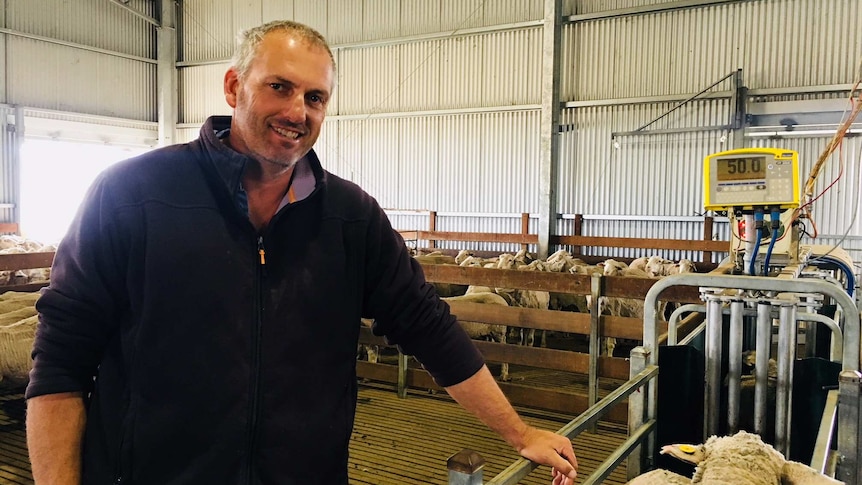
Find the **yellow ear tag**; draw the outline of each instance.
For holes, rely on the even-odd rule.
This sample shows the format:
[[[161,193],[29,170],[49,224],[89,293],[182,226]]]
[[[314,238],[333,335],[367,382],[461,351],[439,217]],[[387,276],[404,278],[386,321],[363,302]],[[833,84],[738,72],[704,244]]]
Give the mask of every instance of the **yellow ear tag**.
[[[679,450],[687,454],[694,454],[697,450],[698,449],[694,446],[690,445],[679,445]]]

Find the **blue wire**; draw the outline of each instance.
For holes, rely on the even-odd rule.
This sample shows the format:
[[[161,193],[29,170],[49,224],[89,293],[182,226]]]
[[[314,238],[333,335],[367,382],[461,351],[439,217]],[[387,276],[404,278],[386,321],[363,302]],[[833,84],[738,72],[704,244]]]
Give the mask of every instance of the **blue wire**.
[[[780,216],[780,212],[774,208],[770,214],[771,222],[777,226],[773,228],[770,243],[769,243],[765,257],[763,271],[763,276],[768,276],[769,267],[771,256],[775,243],[778,238],[779,226],[775,224],[779,220]]]
[[[763,270],[763,276],[768,276],[768,270],[770,262],[771,254],[773,250],[775,242],[778,238],[779,230],[777,229],[773,229],[771,239],[766,252]]]
[[[758,210],[754,214],[756,230],[756,237],[754,247],[754,252],[751,257],[750,261],[748,275],[756,275],[756,259],[759,254],[759,250],[762,240],[762,223],[764,215],[762,211]],[[759,221],[761,224],[757,224]]]
[[[844,272],[847,281],[846,286],[846,290],[849,296],[853,297],[856,283],[855,280],[855,276],[851,268],[848,266],[841,260],[828,255],[816,256],[812,262],[815,266],[817,261],[825,261],[836,265]]]

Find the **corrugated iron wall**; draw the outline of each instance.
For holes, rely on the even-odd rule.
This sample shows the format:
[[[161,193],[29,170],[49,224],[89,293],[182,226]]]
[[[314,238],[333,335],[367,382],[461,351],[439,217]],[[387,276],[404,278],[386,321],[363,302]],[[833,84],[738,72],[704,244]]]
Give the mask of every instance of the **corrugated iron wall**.
[[[15,107],[0,105],[0,128],[2,135],[0,139],[0,169],[4,175],[0,180],[0,222],[7,223],[19,223],[20,180],[19,179],[20,169],[18,152],[20,148],[19,144],[21,119],[20,112]]]
[[[153,26],[120,7],[103,0],[6,0],[5,28],[14,33],[5,33],[6,47],[6,103],[24,106],[156,122],[156,65],[145,60],[155,58],[155,31]],[[143,0],[129,0],[129,6],[150,16],[154,16],[155,2]],[[52,42],[26,36],[49,38]]]

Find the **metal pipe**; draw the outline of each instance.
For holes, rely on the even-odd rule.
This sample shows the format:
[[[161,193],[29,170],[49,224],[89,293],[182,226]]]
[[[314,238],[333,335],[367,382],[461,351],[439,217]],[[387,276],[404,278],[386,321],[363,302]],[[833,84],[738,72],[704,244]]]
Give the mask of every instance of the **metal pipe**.
[[[766,302],[758,302],[757,310],[755,352],[755,381],[754,404],[754,432],[761,435],[765,434],[766,426],[766,414],[768,398],[768,365],[771,352],[772,334],[772,328],[771,305]]]
[[[399,350],[398,353],[397,387],[397,394],[399,398],[404,399],[407,397],[407,384],[408,362],[408,356]]]
[[[706,322],[703,322],[695,328],[692,332],[679,342],[679,345],[687,345],[689,344],[702,333],[705,331],[706,326]]]
[[[857,484],[860,477],[858,449],[860,435],[860,398],[862,398],[862,374],[857,370],[843,370],[839,376],[838,438],[838,466],[834,478],[849,485]]]
[[[730,434],[734,434],[739,430],[740,412],[740,399],[742,359],[743,315],[744,303],[740,299],[730,303],[730,318],[728,348],[728,426]]]
[[[451,456],[447,459],[448,479],[448,485],[482,485],[483,481],[483,470],[485,463],[485,459],[477,452],[469,449],[465,449]]]
[[[556,434],[572,439],[601,418],[607,411],[630,395],[634,395],[643,386],[658,375],[658,366],[650,365],[631,379],[607,395],[597,403],[589,408],[556,432]],[[516,484],[539,465],[526,459],[520,458],[489,481],[487,485],[509,485]]]
[[[604,277],[597,273],[593,273],[591,277],[591,298],[592,304],[590,308],[589,362],[588,375],[588,405],[593,406],[598,400],[598,359],[600,352],[600,340],[602,335],[600,299],[602,294],[602,278]]]
[[[779,293],[819,293],[829,297],[844,311],[844,349],[842,360],[841,390],[838,423],[838,451],[841,457],[836,478],[849,484],[857,484],[858,443],[860,428],[859,401],[860,363],[860,311],[844,289],[825,281],[808,279],[803,280],[749,276],[701,274],[680,274],[666,277],[656,282],[647,293],[645,300],[644,325],[644,347],[648,350],[655,350],[658,331],[658,321],[656,308],[659,296],[666,289],[675,286],[709,287],[730,288],[741,290],[773,291]],[[647,419],[655,419],[656,394],[651,392],[648,396]],[[657,365],[658,359],[657,352],[649,352],[647,363]],[[855,390],[849,381],[851,375],[855,380]],[[647,441],[654,445],[654,436]]]
[[[150,64],[157,64],[157,59],[147,58],[110,50],[62,40],[18,31],[5,28],[0,28],[0,34],[5,34],[39,41],[88,51]]]
[[[817,326],[809,321],[804,324],[805,336],[805,357],[810,358],[817,357]],[[803,298],[807,303],[815,303],[815,299],[811,296],[807,296]],[[810,306],[805,312],[806,313],[814,312],[813,311]],[[804,319],[797,318],[798,322],[799,321]]]
[[[722,339],[722,323],[723,319],[722,304],[718,297],[714,295],[707,295],[706,314],[707,325],[706,343],[705,382],[704,411],[705,416],[704,439],[718,433],[720,402]]]
[[[628,430],[630,436],[643,425],[645,417],[645,393],[641,392],[635,394],[630,397],[628,405]],[[627,480],[631,480],[635,477],[641,474],[646,467],[646,447],[641,447],[634,450],[627,458]],[[630,380],[638,374],[646,368],[647,354],[644,348],[639,346],[634,348],[630,353]]]
[[[826,401],[821,419],[821,423],[818,429],[818,434],[816,438],[814,449],[810,466],[820,473],[828,474],[827,469],[828,458],[831,453],[832,447],[832,439],[835,429],[837,415],[838,399],[839,390],[830,390],[827,394]]]
[[[682,314],[688,312],[698,312],[703,313],[706,311],[706,307],[702,305],[692,304],[687,304],[679,307],[674,310],[671,315],[668,322],[668,332],[667,345],[677,345],[678,334],[678,330],[677,326]]]
[[[590,485],[602,483],[626,456],[631,456],[631,450],[639,446],[656,427],[656,422],[653,420],[644,424],[634,431],[629,433],[628,439],[613,451],[609,457],[600,465],[596,468],[592,474],[583,481],[581,485]]]
[[[742,239],[745,243],[744,247],[743,268],[743,273],[750,276],[750,263],[752,259],[757,257],[757,248],[755,248],[756,235],[754,216],[753,214],[745,214],[743,217],[745,231]]]
[[[675,286],[730,288],[742,290],[750,290],[799,293],[820,293],[830,297],[845,311],[844,334],[845,347],[842,363],[844,369],[858,370],[860,363],[859,358],[860,312],[856,308],[855,302],[849,297],[844,289],[824,281],[811,279],[782,279],[769,277],[687,273],[664,277],[652,285],[645,298],[644,325],[644,346],[656,345],[658,332],[658,318],[656,308],[659,295],[668,288]],[[657,364],[658,358],[654,351],[650,356],[650,364]]]
[[[830,360],[836,362],[841,362],[843,355],[843,338],[842,331],[838,323],[834,320],[824,315],[813,313],[801,312],[796,315],[796,321],[807,321],[821,323],[827,326],[832,331],[832,340],[830,354]],[[805,344],[808,345],[808,340]]]
[[[107,0],[111,3],[129,12],[135,16],[147,22],[154,26],[159,27],[160,25],[159,21],[154,18],[147,15],[139,11],[124,4],[117,0]],[[170,2],[170,7],[174,8],[173,2]]]
[[[793,367],[796,355],[796,339],[798,330],[796,319],[796,307],[794,303],[782,304],[779,311],[779,325],[777,367],[775,429],[775,448],[786,456],[789,456],[790,440],[790,425],[792,410]]]
[[[712,6],[720,4],[739,2],[741,0],[679,0],[675,1],[663,2],[652,5],[646,5],[635,7],[621,8],[610,10],[604,10],[591,13],[570,15],[563,20],[571,23],[592,20],[613,18],[615,17],[647,14],[703,6]]]

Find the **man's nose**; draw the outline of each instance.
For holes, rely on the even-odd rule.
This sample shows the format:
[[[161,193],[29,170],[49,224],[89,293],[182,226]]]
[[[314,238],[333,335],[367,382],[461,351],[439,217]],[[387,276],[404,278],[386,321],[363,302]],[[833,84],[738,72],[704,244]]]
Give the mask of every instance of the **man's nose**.
[[[285,115],[291,122],[298,123],[305,123],[307,113],[304,95],[298,94],[287,99],[287,104],[284,108]]]

